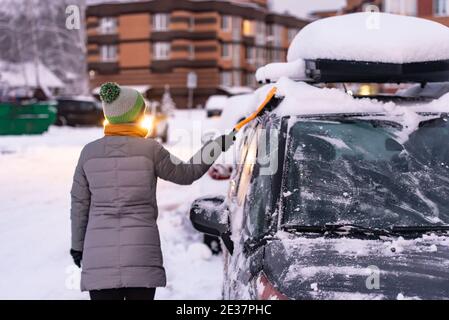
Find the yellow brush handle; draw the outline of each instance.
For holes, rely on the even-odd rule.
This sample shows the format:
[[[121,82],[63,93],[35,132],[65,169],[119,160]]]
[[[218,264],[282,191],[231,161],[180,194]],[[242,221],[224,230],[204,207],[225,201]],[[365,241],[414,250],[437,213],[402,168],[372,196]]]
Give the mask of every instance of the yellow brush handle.
[[[263,110],[275,95],[277,91],[277,87],[273,87],[267,96],[264,101],[259,107],[256,112],[255,112],[250,116],[238,124],[234,127],[234,131],[237,132],[241,130],[244,126],[255,119]]]

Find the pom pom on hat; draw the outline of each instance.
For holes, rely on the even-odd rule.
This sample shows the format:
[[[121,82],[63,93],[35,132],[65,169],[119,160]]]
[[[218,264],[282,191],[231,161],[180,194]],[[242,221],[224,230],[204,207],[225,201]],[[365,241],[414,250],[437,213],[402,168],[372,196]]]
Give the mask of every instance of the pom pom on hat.
[[[100,91],[100,96],[102,101],[109,104],[113,102],[119,97],[121,89],[117,83],[116,83],[109,82],[102,85]]]

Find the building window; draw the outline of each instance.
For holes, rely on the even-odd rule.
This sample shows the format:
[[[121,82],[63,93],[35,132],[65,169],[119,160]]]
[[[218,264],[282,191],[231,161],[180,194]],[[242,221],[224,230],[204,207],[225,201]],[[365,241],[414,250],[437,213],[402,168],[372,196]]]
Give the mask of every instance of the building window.
[[[117,31],[117,18],[113,17],[105,17],[100,19],[99,29],[99,33],[102,34],[115,34]]]
[[[189,29],[190,31],[194,31],[195,27],[195,17],[193,16],[192,15],[189,19]]]
[[[233,71],[233,85],[238,87],[241,86],[241,81],[242,83],[241,79],[242,75],[241,71]]]
[[[242,33],[242,19],[243,18],[234,16],[233,18],[232,16],[232,37],[233,41],[241,41]]]
[[[384,11],[388,13],[398,14],[405,15],[416,16],[417,14],[417,0],[384,0]]]
[[[155,14],[153,17],[153,30],[156,31],[165,31],[169,30],[170,19],[170,15],[168,14]]]
[[[232,45],[228,43],[223,43],[221,47],[221,55],[222,59],[230,59],[232,55]]]
[[[101,61],[104,62],[112,62],[117,60],[117,46],[113,45],[103,45],[100,47],[100,51]]]
[[[448,16],[449,14],[449,0],[434,0],[433,11],[434,9],[434,14],[438,16]]]
[[[258,67],[262,66],[266,64],[266,50],[263,48],[257,48],[256,51],[256,66]]]
[[[232,85],[232,72],[228,71],[222,71],[220,75],[220,84],[223,86],[231,87]]]
[[[189,58],[190,60],[194,60],[195,58],[195,46],[192,44],[190,44],[189,47]]]
[[[288,40],[290,44],[294,39],[296,36],[298,32],[299,31],[295,28],[289,28],[288,31]]]
[[[253,73],[247,73],[246,76],[246,86],[251,87],[256,87],[257,83],[256,85],[256,79]]]
[[[274,50],[271,51],[270,57],[272,62],[282,62],[283,60],[282,55],[282,51],[274,49]]]
[[[154,43],[153,48],[153,55],[154,60],[166,60],[170,58],[170,51],[171,47],[170,43],[160,42],[156,43]]]
[[[241,66],[241,46],[237,44],[233,44],[235,45],[232,45],[232,53],[233,67],[236,68],[240,68]]]
[[[221,17],[221,29],[224,31],[229,31],[231,30],[232,22],[232,17],[227,15]]]
[[[283,34],[282,36],[283,27],[279,25],[276,24],[271,26],[271,38],[273,45],[278,47],[282,46],[282,44]]]
[[[265,23],[260,21],[257,21],[256,24],[256,35],[255,33],[256,40],[255,38],[256,45],[265,45],[266,43],[267,38],[266,33],[267,32]]]
[[[244,20],[243,23],[243,32],[244,36],[251,37],[255,35],[255,22],[250,20]]]
[[[246,48],[246,59],[247,63],[252,64],[254,64],[256,59],[256,51],[254,47],[248,46]]]

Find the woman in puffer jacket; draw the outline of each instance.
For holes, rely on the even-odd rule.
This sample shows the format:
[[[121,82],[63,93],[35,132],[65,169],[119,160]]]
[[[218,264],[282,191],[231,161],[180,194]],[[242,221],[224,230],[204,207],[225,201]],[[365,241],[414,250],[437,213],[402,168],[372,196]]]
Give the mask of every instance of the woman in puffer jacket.
[[[85,146],[81,153],[74,177],[71,193],[72,204],[71,211],[72,243],[71,255],[78,266],[82,266],[81,291],[89,291],[91,299],[122,300],[127,299],[150,300],[154,298],[155,288],[165,286],[166,278],[162,257],[159,233],[157,225],[158,210],[156,198],[157,178],[188,186],[203,176],[218,157],[222,151],[228,151],[234,140],[233,135],[226,135],[207,143],[189,162],[184,163],[172,155],[154,139],[146,139],[147,130],[138,125],[145,111],[145,102],[140,93],[133,89],[119,86],[113,83],[107,83],[102,86],[100,91],[105,117],[108,121],[104,131],[104,137]]]

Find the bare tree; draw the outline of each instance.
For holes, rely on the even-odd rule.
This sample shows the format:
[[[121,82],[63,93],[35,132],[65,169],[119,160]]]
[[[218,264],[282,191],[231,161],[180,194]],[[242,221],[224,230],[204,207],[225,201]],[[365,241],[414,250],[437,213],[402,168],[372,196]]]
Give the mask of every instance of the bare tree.
[[[0,59],[9,62],[40,61],[56,74],[66,85],[65,92],[72,94],[86,94],[88,89],[88,80],[86,62],[85,23],[81,22],[81,30],[71,30],[66,27],[66,8],[70,5],[77,5],[80,10],[82,22],[85,19],[86,0],[0,0]]]

